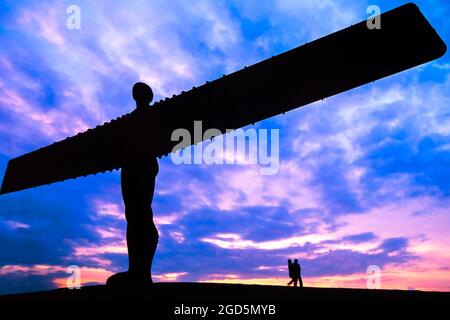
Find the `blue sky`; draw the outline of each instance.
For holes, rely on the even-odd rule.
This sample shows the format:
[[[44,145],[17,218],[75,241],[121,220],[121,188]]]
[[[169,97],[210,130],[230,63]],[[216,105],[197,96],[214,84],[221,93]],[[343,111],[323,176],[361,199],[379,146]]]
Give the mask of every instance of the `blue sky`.
[[[161,235],[154,265],[155,281],[205,281],[286,284],[286,258],[300,258],[306,286],[365,287],[367,266],[378,265],[382,271],[382,287],[389,288],[450,291],[450,215],[449,211],[450,117],[450,59],[448,53],[440,59],[351,91],[259,123],[256,128],[280,128],[280,170],[276,176],[262,176],[257,165],[174,165],[169,158],[161,159],[154,205],[155,218]],[[406,1],[352,1],[311,0],[237,1],[39,1],[0,1],[0,172],[4,172],[9,159],[92,127],[132,110],[131,87],[134,82],[143,81],[151,85],[158,100],[172,95],[366,19],[368,4],[378,4],[384,12]],[[0,293],[47,289],[65,284],[67,266],[75,264],[81,267],[83,283],[103,282],[110,273],[126,269],[127,263],[124,238],[124,220],[118,171],[0,196]],[[449,2],[442,0],[416,1],[446,43],[450,43]],[[81,30],[66,29],[66,8],[74,3],[81,8]]]

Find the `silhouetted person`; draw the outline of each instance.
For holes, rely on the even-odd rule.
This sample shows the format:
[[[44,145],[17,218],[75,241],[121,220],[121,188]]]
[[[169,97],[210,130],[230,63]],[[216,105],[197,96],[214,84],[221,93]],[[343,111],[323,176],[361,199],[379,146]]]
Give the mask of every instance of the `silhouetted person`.
[[[153,213],[151,205],[153,199],[155,184],[155,179],[159,169],[158,165],[157,158],[146,150],[140,151],[142,146],[137,145],[137,141],[130,141],[131,149],[135,154],[123,163],[121,170],[121,186],[127,224],[127,229],[126,234],[128,251],[129,267],[127,272],[118,273],[108,278],[107,284],[123,286],[132,285],[143,285],[152,283],[151,272],[151,267],[158,241],[158,232],[153,220]],[[133,87],[132,93],[133,97],[136,102],[136,110],[134,111],[139,117],[139,112],[148,108],[153,98],[153,93],[150,87],[144,83],[136,83]]]
[[[303,287],[303,282],[301,276],[301,267],[297,259],[295,259],[293,264],[292,265],[292,269],[294,285],[296,288],[299,281],[300,287]]]
[[[291,259],[288,259],[288,268],[289,276],[291,279],[291,281],[287,283],[289,287],[294,281],[293,270],[292,266],[293,264]]]

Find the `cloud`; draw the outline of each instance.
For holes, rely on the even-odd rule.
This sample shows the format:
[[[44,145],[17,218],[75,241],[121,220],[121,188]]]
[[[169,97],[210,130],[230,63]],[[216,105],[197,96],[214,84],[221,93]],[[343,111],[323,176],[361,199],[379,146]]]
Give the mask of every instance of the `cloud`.
[[[8,227],[10,229],[27,229],[30,227],[29,225],[18,221],[10,220],[5,220],[1,222]]]
[[[176,272],[172,273],[165,273],[152,275],[152,278],[154,278],[162,282],[171,282],[178,281],[180,277],[184,276],[188,273],[184,272]]]
[[[408,239],[399,237],[400,238],[392,238],[384,240],[380,247],[384,252],[390,253],[394,253],[402,251],[408,246]]]
[[[355,243],[359,243],[371,241],[376,239],[376,235],[374,233],[370,232],[364,232],[366,233],[362,233],[353,235],[346,236],[342,238],[342,241],[346,242]]]
[[[29,28],[34,30],[43,38],[49,42],[58,46],[63,46],[65,43],[65,39],[59,30],[61,28],[58,24],[59,17],[57,16],[62,9],[61,4],[56,6],[54,5],[46,5],[44,4],[39,11],[32,10],[24,10],[18,18],[17,22],[21,27],[25,29]],[[45,10],[46,15],[41,14]]]
[[[36,291],[36,288],[45,289],[53,289],[59,287],[66,287],[68,278],[71,274],[68,269],[69,266],[66,267],[58,265],[34,265],[30,266],[16,265],[8,265],[0,267],[0,281],[1,285],[0,294],[6,294],[19,293],[31,291]],[[103,283],[107,277],[111,275],[111,272],[101,268],[82,268],[79,269],[80,281],[80,285]]]

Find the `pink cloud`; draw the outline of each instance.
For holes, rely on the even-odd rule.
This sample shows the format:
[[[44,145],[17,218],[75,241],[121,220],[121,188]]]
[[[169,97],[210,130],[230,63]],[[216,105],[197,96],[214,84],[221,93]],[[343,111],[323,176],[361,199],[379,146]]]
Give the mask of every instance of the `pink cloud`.
[[[39,4],[39,11],[35,8],[22,10],[20,17],[17,20],[21,28],[36,32],[43,38],[54,45],[60,46],[64,46],[65,40],[60,28],[65,27],[65,24],[61,23],[61,21],[65,22],[65,9],[60,5],[54,3],[50,5]]]
[[[34,265],[30,266],[20,265],[7,265],[0,267],[0,275],[5,275],[13,273],[28,273],[40,275],[45,275],[58,272],[59,272],[66,269],[65,268],[61,266],[47,265]]]
[[[127,248],[125,240],[118,241],[112,241],[106,244],[101,245],[95,244],[84,246],[76,246],[73,248],[75,256],[87,257],[103,255],[108,253],[123,254],[127,254]]]
[[[154,278],[159,281],[170,282],[174,282],[178,280],[181,277],[188,274],[187,272],[175,272],[171,273],[158,273],[152,274],[152,278]]]
[[[11,229],[26,229],[30,228],[30,225],[28,224],[13,220],[3,220],[2,222],[6,225]]]
[[[111,202],[105,201],[101,199],[95,199],[91,202],[93,202],[94,209],[97,215],[105,217],[109,217],[115,219],[123,220],[125,216],[123,204],[115,203],[117,202]]]

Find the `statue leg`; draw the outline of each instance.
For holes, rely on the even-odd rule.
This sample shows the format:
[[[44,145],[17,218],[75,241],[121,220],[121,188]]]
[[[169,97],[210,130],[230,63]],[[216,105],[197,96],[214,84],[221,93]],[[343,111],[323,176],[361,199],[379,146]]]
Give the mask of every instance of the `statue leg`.
[[[131,276],[139,280],[151,280],[151,267],[159,238],[157,229],[153,221],[152,209],[143,210],[142,208],[131,213],[132,218],[127,218],[127,242],[129,262],[129,272]]]
[[[153,220],[153,212],[151,207],[154,191],[155,181],[155,177],[144,172],[129,174],[125,173],[122,177],[122,191],[125,204],[125,211],[127,222],[127,241],[129,260],[129,272],[131,276],[144,281],[148,279],[151,281],[151,267],[159,238],[157,229]]]
[[[140,284],[151,283],[151,267],[159,238],[157,229],[153,220],[153,214],[151,206],[154,192],[155,180],[155,176],[143,171],[141,172],[133,170],[131,171],[126,168],[122,168],[121,179],[122,194],[125,207],[125,214],[127,222],[127,241],[129,264],[129,268],[128,272],[116,274],[108,279],[107,284],[115,285]]]

